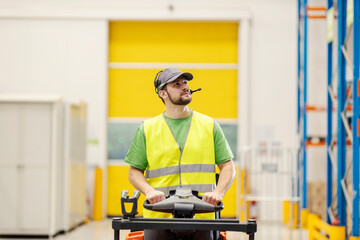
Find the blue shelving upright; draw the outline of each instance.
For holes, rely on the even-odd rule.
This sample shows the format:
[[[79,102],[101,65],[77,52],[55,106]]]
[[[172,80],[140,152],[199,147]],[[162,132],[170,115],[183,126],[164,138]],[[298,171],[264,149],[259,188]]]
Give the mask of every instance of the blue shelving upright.
[[[298,79],[297,83],[298,87],[298,124],[297,126],[298,136],[300,136],[300,148],[298,156],[301,169],[301,209],[307,209],[307,155],[306,151],[307,131],[307,118],[306,114],[307,96],[307,24],[308,20],[306,12],[307,0],[298,0]]]
[[[359,238],[359,133],[359,93],[358,89],[359,69],[359,22],[360,0],[355,0],[352,9],[347,6],[348,1],[344,0],[338,0],[336,8],[334,8],[332,0],[328,0],[328,12],[337,10],[337,35],[336,33],[337,44],[336,48],[337,54],[337,94],[336,99],[332,90],[332,41],[328,42],[328,80],[327,131],[327,205],[328,208],[327,219],[328,223],[334,223],[334,216],[339,220],[338,225],[348,227],[348,236]],[[347,51],[345,42],[348,29],[349,21],[347,18],[347,13],[351,13],[353,10],[353,39],[348,39],[348,42],[352,40],[353,46],[353,59],[350,59]],[[337,191],[336,200],[336,212],[331,212],[331,206],[333,202],[332,195],[332,191],[333,181],[332,176],[333,172],[337,173],[336,180]],[[337,126],[336,139],[332,131],[333,106],[336,106]],[[353,71],[353,78],[352,82],[347,83],[346,76],[346,58],[349,66]],[[347,224],[347,208],[350,210],[348,214],[351,214],[351,232]],[[346,149],[351,150],[352,156],[347,160],[352,161],[347,164]],[[352,169],[352,183],[347,181],[346,177]],[[337,153],[336,160],[333,154],[335,146],[337,147]],[[350,194],[348,191],[348,187],[349,183],[353,184]],[[347,165],[352,167],[347,169]]]
[[[353,11],[354,11],[353,30],[353,94],[353,106],[352,135],[353,140],[352,144],[353,148],[352,152],[353,170],[353,194],[352,221],[352,236],[359,237],[359,218],[360,214],[359,209],[359,152],[359,107],[360,103],[359,94],[360,94],[359,89],[359,66],[360,62],[359,57],[360,51],[359,47],[360,43],[360,0],[354,0]]]
[[[332,60],[333,56],[332,51],[333,46],[332,42],[334,41],[328,39],[327,50],[327,134],[326,138],[327,160],[327,190],[326,203],[327,209],[331,210],[331,206],[333,201],[332,197],[333,195],[332,181],[333,183],[332,175],[333,169],[332,165],[332,161],[330,153],[332,146],[332,135],[333,137],[332,128],[332,124],[333,126],[332,119],[333,116],[332,111],[333,107],[331,91],[332,85],[332,66],[333,62]],[[327,0],[327,13],[333,8],[333,0]],[[327,221],[330,225],[331,221],[330,214],[327,210]]]

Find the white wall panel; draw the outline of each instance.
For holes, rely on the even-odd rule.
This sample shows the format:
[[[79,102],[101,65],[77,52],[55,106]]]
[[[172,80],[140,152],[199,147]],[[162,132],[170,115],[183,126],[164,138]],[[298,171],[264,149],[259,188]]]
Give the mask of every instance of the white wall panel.
[[[0,44],[1,48],[0,61],[0,94],[62,94],[66,100],[81,99],[88,103],[88,137],[98,141],[98,145],[89,146],[87,152],[89,163],[104,166],[106,157],[106,127],[107,105],[107,37],[107,21],[97,20],[74,20],[0,19]]]
[[[296,111],[297,101],[296,97],[297,55],[297,37],[296,24],[297,8],[296,1],[287,1],[283,0],[271,1],[262,0],[254,1],[244,1],[240,1],[250,7],[252,12],[251,31],[251,48],[250,52],[251,56],[250,64],[251,68],[250,74],[251,82],[251,121],[251,140],[252,144],[257,144],[260,142],[278,142],[285,145],[292,145],[296,144]]]

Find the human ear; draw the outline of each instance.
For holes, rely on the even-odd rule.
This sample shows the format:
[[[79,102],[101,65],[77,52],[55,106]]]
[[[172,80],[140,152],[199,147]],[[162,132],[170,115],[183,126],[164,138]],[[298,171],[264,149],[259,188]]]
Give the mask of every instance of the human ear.
[[[159,96],[163,99],[165,99],[163,98],[167,96],[167,95],[166,91],[162,90],[159,91]]]

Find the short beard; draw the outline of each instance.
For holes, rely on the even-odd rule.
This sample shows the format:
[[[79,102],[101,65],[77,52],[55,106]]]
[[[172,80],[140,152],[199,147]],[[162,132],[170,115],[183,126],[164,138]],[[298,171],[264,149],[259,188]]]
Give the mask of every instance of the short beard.
[[[165,90],[167,93],[171,102],[173,103],[171,104],[178,105],[188,105],[190,102],[191,104],[192,98],[184,100],[181,96],[177,100],[173,99],[167,90]]]

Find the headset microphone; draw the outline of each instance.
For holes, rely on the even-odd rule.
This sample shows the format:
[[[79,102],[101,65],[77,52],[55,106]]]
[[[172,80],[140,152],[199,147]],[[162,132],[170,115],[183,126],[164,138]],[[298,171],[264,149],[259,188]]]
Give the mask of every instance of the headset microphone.
[[[193,94],[194,92],[201,91],[203,89],[199,88],[195,90],[190,90],[190,94]]]

